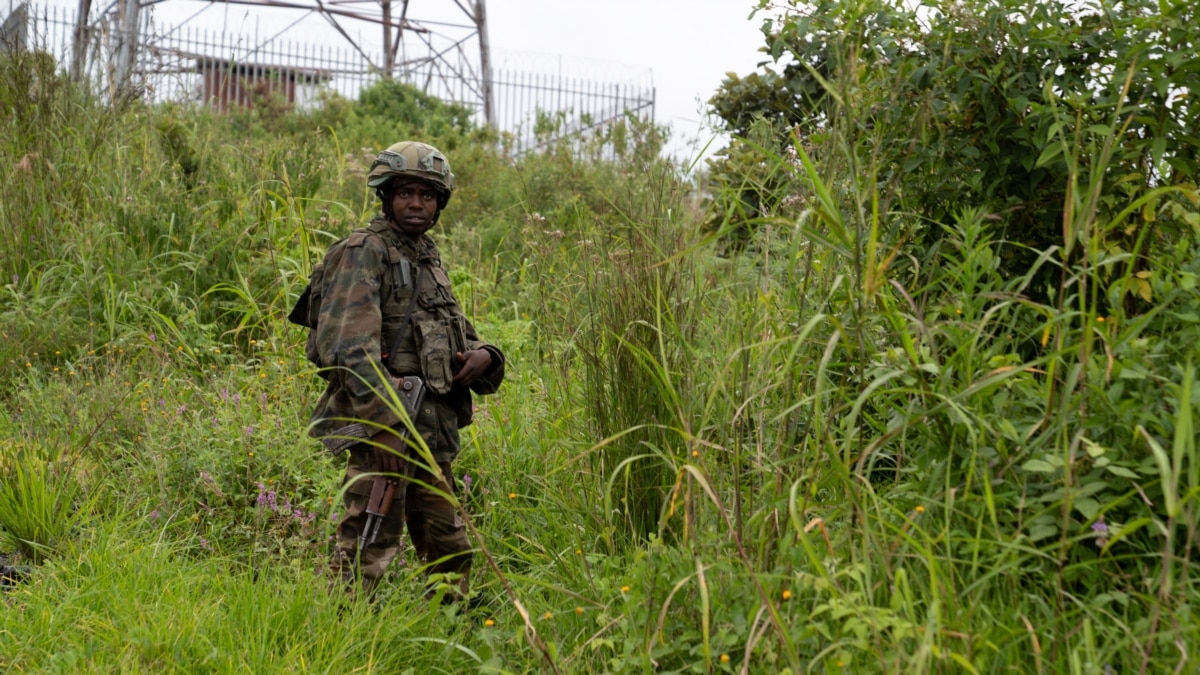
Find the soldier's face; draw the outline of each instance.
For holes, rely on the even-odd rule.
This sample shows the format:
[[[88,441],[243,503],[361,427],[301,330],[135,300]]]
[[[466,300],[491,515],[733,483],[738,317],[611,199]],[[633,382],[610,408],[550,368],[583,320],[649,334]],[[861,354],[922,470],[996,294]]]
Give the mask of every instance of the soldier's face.
[[[412,235],[419,235],[429,230],[434,224],[438,209],[437,193],[433,186],[423,181],[416,180],[403,182],[397,185],[392,192],[391,203],[395,226],[402,232]]]

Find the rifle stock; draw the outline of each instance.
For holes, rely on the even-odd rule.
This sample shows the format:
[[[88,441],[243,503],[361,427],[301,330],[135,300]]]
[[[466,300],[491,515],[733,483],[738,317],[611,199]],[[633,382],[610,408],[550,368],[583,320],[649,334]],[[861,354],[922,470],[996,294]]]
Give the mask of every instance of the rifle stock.
[[[387,450],[379,448],[375,450],[378,461],[377,474],[374,478],[366,509],[367,519],[359,538],[359,551],[375,542],[381,525],[390,511],[406,467],[407,444],[411,434],[406,426],[401,427],[375,436],[387,446]],[[399,379],[397,390],[411,420],[415,420],[424,396],[425,388],[421,377],[407,376]]]

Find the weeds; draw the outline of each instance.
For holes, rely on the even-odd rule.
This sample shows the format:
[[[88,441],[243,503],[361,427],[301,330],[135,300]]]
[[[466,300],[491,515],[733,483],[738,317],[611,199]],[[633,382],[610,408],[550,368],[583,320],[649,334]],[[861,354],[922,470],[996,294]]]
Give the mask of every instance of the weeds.
[[[754,152],[770,182],[729,185],[796,192],[788,207],[725,219],[745,240],[718,257],[711,225],[673,166],[654,159],[654,129],[631,129],[626,149],[553,148],[510,165],[489,143],[447,120],[461,186],[438,231],[456,286],[482,334],[507,349],[510,379],[499,397],[482,402],[458,463],[462,505],[490,565],[476,564],[486,607],[471,615],[422,603],[419,563],[403,554],[384,585],[377,613],[323,592],[339,470],[303,432],[320,387],[284,314],[322,248],[370,214],[361,168],[392,127],[341,100],[312,115],[279,112],[271,136],[254,120],[132,106],[118,116],[60,84],[50,114],[18,101],[21,134],[0,142],[6,246],[0,257],[0,350],[5,384],[0,421],[0,548],[36,563],[28,579],[2,595],[0,666],[8,670],[493,671],[632,672],[986,672],[1152,672],[1192,668],[1198,466],[1195,431],[1200,259],[1195,187],[1181,182],[1112,210],[1101,128],[1057,135],[1064,163],[1092,157],[1065,205],[1070,242],[1018,253],[991,210],[963,203],[937,224],[894,210],[855,120],[841,120],[826,139],[794,136],[782,150],[761,143]],[[1164,239],[1128,226],[1149,208],[1193,227]],[[937,226],[937,247],[917,248],[906,233]],[[1028,257],[1035,262],[1015,275],[1005,266]],[[1126,117],[1110,109],[1112,134]]]

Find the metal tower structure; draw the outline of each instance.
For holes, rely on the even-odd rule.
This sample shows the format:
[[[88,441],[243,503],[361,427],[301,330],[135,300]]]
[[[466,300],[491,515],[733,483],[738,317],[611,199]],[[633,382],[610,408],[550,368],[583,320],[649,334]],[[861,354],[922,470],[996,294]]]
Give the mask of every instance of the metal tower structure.
[[[91,36],[104,25],[116,39],[113,69],[116,83],[126,83],[138,64],[138,50],[154,49],[157,35],[142,35],[140,15],[144,8],[169,2],[173,5],[202,4],[199,10],[172,28],[173,32],[215,6],[241,5],[285,11],[295,19],[247,50],[251,55],[310,17],[318,17],[360,55],[370,71],[383,78],[401,78],[429,91],[438,86],[442,91],[461,92],[452,96],[482,111],[485,122],[496,123],[492,70],[484,0],[101,0],[104,6],[93,7],[93,0],[79,0],[78,17],[72,38],[71,73],[74,78],[83,77]],[[380,42],[371,44],[352,36],[366,26],[378,31]]]

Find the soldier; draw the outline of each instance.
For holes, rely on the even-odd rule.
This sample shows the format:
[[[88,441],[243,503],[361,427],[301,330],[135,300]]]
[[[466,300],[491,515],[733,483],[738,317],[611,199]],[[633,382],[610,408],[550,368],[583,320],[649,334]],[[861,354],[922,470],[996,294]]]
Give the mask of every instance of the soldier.
[[[373,163],[367,179],[381,201],[382,212],[367,225],[331,247],[323,263],[314,268],[309,303],[312,329],[307,348],[310,358],[326,368],[328,384],[313,413],[310,434],[322,440],[333,453],[350,452],[344,481],[344,514],[337,528],[333,569],[352,585],[358,572],[369,595],[398,551],[405,522],[416,553],[430,573],[459,574],[459,592],[445,596],[452,600],[467,597],[472,556],[464,525],[451,503],[440,493],[454,490],[451,463],[460,450],[459,429],[472,421],[471,393],[494,394],[504,377],[504,353],[481,340],[457,303],[436,245],[427,232],[434,226],[454,190],[454,176],[443,153],[425,143],[400,142],[383,151]],[[410,392],[414,383],[426,391],[411,420],[430,450],[436,466],[428,466],[404,438],[407,431],[388,391]],[[371,542],[363,534],[368,521],[367,505],[376,476],[383,472],[400,478]]]

